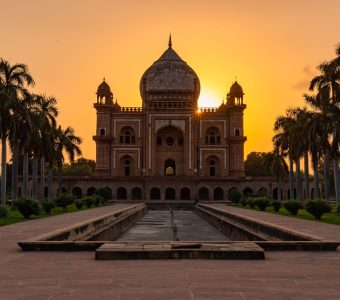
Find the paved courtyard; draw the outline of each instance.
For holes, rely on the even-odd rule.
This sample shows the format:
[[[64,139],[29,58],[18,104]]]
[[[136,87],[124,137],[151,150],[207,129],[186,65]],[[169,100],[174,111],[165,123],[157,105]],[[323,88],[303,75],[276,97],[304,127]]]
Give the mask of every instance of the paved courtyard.
[[[0,229],[0,300],[15,299],[140,299],[280,299],[340,299],[340,252],[266,252],[266,260],[257,261],[239,260],[213,261],[215,260],[127,261],[94,261],[94,252],[22,252],[16,242],[60,227],[65,226],[115,210],[123,208],[124,204],[105,207],[2,227]],[[275,216],[268,213],[249,211],[235,208],[223,207],[223,209],[232,209],[272,223],[284,222],[288,226],[302,228],[307,232],[312,232],[327,239],[340,239],[340,227],[284,217]]]

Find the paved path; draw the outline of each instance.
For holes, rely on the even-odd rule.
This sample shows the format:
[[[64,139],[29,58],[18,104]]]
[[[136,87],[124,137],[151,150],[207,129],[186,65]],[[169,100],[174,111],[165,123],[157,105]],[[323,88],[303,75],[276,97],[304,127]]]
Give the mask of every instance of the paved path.
[[[266,212],[229,206],[222,204],[210,204],[210,206],[223,210],[229,211],[244,216],[258,219],[262,221],[286,227],[293,230],[312,235],[323,240],[333,240],[340,241],[340,226],[331,224],[323,223],[319,221],[306,220],[300,219],[293,217],[288,217]],[[339,297],[340,300],[340,294]]]
[[[340,252],[267,252],[266,260],[256,261],[179,260],[163,261],[95,261],[93,252],[22,252],[16,245],[17,241],[52,230],[62,225],[69,225],[122,207],[120,204],[112,207],[106,207],[7,226],[0,228],[0,300],[18,299],[33,300],[47,299],[51,300],[62,299],[100,300],[113,299],[154,300],[181,299],[229,299],[233,300],[258,299],[294,299],[323,300],[340,298]]]

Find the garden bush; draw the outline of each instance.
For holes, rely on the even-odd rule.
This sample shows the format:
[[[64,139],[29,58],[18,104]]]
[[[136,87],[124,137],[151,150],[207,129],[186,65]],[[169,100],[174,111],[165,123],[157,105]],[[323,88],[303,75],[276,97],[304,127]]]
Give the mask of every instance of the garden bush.
[[[241,200],[243,197],[243,193],[240,191],[236,189],[233,189],[229,190],[229,192],[228,199],[232,201],[234,204],[238,204]]]
[[[294,216],[297,215],[298,211],[303,208],[303,205],[301,201],[297,200],[290,200],[284,203],[284,207],[290,214]]]
[[[259,197],[254,199],[254,203],[261,211],[265,211],[265,210],[270,204],[270,202],[267,197]]]
[[[340,214],[340,205],[338,205],[337,208],[337,214]]]
[[[79,210],[83,207],[84,203],[82,200],[78,199],[75,201],[75,206],[76,206],[78,210],[79,208]]]
[[[50,214],[51,210],[56,207],[56,203],[53,201],[42,201],[42,203],[41,203],[43,210],[47,213],[45,214]]]
[[[19,212],[23,215],[23,217],[27,219],[32,215],[39,215],[41,210],[39,202],[29,198],[22,198],[24,199],[20,199],[14,202],[14,204],[17,208]]]
[[[271,207],[272,205],[273,209],[276,213],[279,212],[280,209],[282,205],[280,201],[275,200],[271,202]]]
[[[112,191],[110,189],[106,188],[97,188],[94,193],[94,195],[98,195],[102,197],[103,199],[102,203],[103,202],[107,202],[106,201],[111,199],[112,197]]]
[[[2,205],[0,205],[0,217],[6,217],[8,213],[8,208],[6,206]]]
[[[305,206],[306,210],[318,220],[320,220],[323,214],[331,211],[331,207],[330,206],[326,201],[322,200],[308,200]]]
[[[67,206],[73,203],[74,201],[74,196],[71,194],[65,193],[61,193],[57,199],[56,198],[56,203],[57,207],[61,207],[65,211],[67,210]]]
[[[82,199],[82,200],[85,205],[89,208],[93,205],[95,201],[93,196],[88,196]]]
[[[92,197],[94,198],[94,202],[95,206],[101,206],[105,201],[105,199],[100,195],[94,194]]]
[[[249,199],[244,197],[240,200],[240,204],[245,207],[245,205],[246,207]]]
[[[254,209],[255,207],[255,203],[254,199],[248,198],[247,203],[251,209]]]

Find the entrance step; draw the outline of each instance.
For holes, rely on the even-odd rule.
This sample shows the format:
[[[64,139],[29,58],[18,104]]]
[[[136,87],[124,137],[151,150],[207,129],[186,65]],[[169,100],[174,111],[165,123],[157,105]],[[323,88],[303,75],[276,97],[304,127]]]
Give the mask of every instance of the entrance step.
[[[95,256],[96,260],[113,260],[136,259],[265,259],[264,250],[254,242],[221,242],[217,243],[211,242],[173,242],[165,241],[163,242],[110,242],[104,244],[96,250]]]

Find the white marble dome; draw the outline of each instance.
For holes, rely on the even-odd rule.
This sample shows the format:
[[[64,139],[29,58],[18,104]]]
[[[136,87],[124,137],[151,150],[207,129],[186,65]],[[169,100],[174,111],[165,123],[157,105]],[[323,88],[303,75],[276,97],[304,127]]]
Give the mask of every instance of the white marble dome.
[[[199,79],[194,70],[184,61],[178,55],[172,48],[171,39],[170,39],[168,48],[157,61],[154,62],[151,67],[148,68],[143,75],[140,82],[140,92],[143,99],[145,93],[170,92],[168,93],[175,92],[193,93],[198,98],[200,90],[200,84]]]

